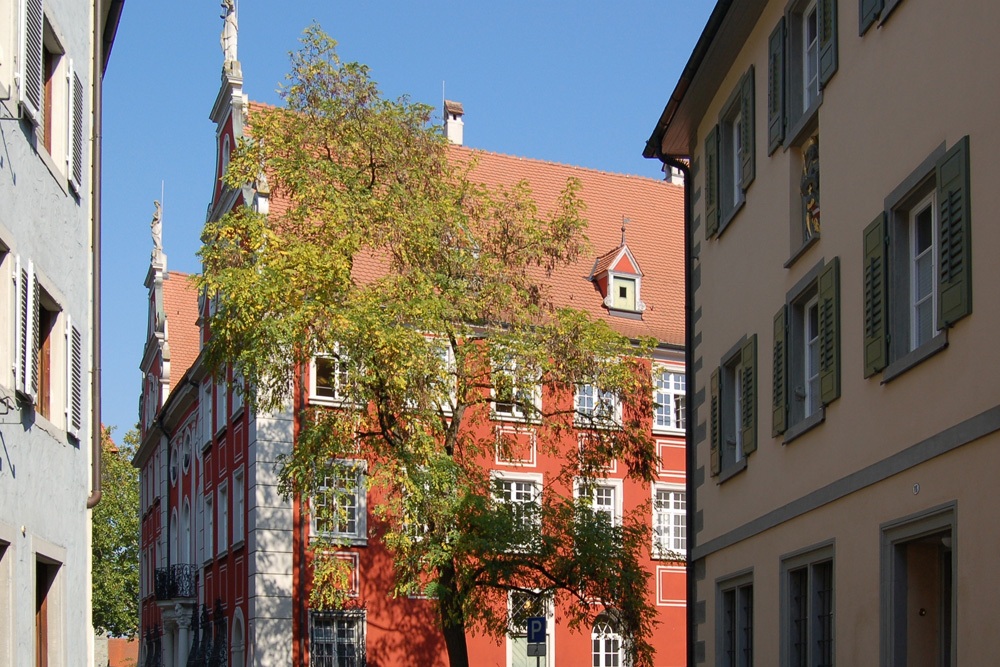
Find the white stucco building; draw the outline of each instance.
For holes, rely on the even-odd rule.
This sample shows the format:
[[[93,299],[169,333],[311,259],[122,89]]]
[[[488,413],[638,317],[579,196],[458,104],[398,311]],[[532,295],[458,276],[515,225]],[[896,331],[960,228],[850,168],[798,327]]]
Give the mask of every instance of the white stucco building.
[[[101,367],[94,343],[100,340],[99,315],[100,219],[100,84],[118,25],[123,0],[0,0],[0,129],[3,145],[0,160],[0,665],[71,667],[92,664],[90,549],[90,509],[100,500],[99,486],[94,486],[93,443],[99,448],[100,386],[92,369]]]

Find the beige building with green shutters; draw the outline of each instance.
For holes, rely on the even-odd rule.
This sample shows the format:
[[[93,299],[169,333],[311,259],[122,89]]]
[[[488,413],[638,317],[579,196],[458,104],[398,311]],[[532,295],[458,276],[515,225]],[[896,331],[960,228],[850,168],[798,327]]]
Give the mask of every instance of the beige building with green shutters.
[[[1000,2],[893,0],[719,0],[644,152],[674,166],[689,163],[688,194],[689,462],[689,664],[725,666],[987,665],[1000,656],[1000,634],[995,630],[996,558],[1000,551],[1000,410],[1000,250],[999,123],[1000,44],[993,33],[1000,22]]]

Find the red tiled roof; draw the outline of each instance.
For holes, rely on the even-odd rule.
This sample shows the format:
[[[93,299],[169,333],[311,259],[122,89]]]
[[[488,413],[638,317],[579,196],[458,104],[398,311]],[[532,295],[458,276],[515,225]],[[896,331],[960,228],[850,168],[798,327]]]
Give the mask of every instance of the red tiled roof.
[[[544,215],[555,207],[568,178],[575,177],[581,182],[580,198],[588,205],[584,215],[589,222],[585,232],[590,241],[590,253],[579,257],[572,265],[557,268],[551,277],[551,295],[555,304],[584,310],[604,320],[617,331],[629,337],[651,336],[664,343],[684,345],[683,187],[648,178],[607,172],[501,154],[479,151],[460,146],[450,146],[452,159],[466,161],[474,157],[479,161],[471,177],[487,185],[511,186],[524,179],[529,183],[540,214]],[[596,259],[605,255],[612,261],[621,245],[621,220],[628,217],[629,248],[643,272],[640,297],[647,307],[640,321],[611,315],[603,305],[603,298],[589,278]]]
[[[200,331],[197,321],[199,316],[197,291],[191,283],[189,274],[169,270],[164,277],[163,285],[164,307],[167,324],[167,339],[171,356],[170,378],[174,386],[197,359],[200,349]]]
[[[578,194],[587,205],[584,215],[588,222],[585,232],[590,242],[590,253],[581,255],[572,265],[557,268],[550,277],[551,296],[556,306],[566,306],[584,310],[604,320],[617,331],[629,337],[650,336],[661,342],[681,346],[684,342],[683,186],[645,177],[607,172],[545,161],[483,151],[459,145],[449,145],[450,159],[463,164],[475,159],[477,163],[471,178],[487,186],[512,186],[523,180],[529,183],[540,215],[544,216],[556,207],[559,195],[570,177],[578,178],[582,186]],[[623,217],[628,218],[628,246],[643,274],[639,297],[647,307],[640,320],[611,315],[603,305],[603,296],[589,277],[597,259],[606,256],[611,262],[622,244],[621,227]],[[379,257],[369,256],[368,261],[355,261],[354,274],[359,281],[367,282],[385,273],[387,263]],[[287,203],[272,195],[270,203],[271,215],[280,215],[287,210]],[[250,113],[271,107],[263,104],[250,102]]]

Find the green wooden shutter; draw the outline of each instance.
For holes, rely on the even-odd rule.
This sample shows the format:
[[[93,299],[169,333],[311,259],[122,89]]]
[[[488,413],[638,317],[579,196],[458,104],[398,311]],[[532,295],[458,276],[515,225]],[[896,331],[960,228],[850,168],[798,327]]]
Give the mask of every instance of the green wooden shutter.
[[[739,157],[741,166],[741,187],[745,191],[753,181],[755,177],[755,104],[754,99],[755,79],[753,65],[741,79],[741,101],[740,105],[741,123],[741,148]]]
[[[721,443],[722,439],[721,428],[721,415],[720,368],[716,368],[711,375],[710,388],[711,396],[710,413],[711,426],[710,443],[710,467],[712,476],[718,476],[721,468]]]
[[[787,427],[787,307],[783,305],[774,316],[773,369],[773,376],[772,407],[773,412],[772,425],[772,437],[776,437],[784,433]]]
[[[867,226],[863,234],[864,260],[864,324],[864,377],[868,378],[887,366],[886,277],[885,213],[880,213],[871,224]]]
[[[705,142],[705,156],[704,160],[705,168],[705,206],[706,238],[713,236],[718,232],[719,220],[719,128],[717,124],[710,130]]]
[[[938,286],[939,292],[937,328],[944,329],[972,312],[971,234],[969,137],[966,136],[947,152],[937,163],[937,193],[939,212],[939,236],[940,240]]]
[[[883,6],[883,0],[859,0],[859,35],[863,36],[878,18]]]
[[[841,361],[840,338],[839,273],[839,258],[835,257],[831,263],[824,267],[817,279],[818,286],[819,348],[819,378],[821,403],[825,406],[840,396],[841,389],[840,370]]]
[[[768,155],[772,154],[782,142],[784,138],[785,123],[784,104],[785,70],[785,18],[782,17],[771,34],[769,40],[768,83]]]
[[[819,58],[819,88],[823,89],[838,69],[838,41],[837,18],[837,0],[818,0],[817,8],[818,12],[819,42],[820,51]]]
[[[744,456],[748,455],[757,449],[757,398],[756,386],[757,382],[756,351],[757,337],[755,333],[744,344],[741,351],[742,375],[742,443]]]

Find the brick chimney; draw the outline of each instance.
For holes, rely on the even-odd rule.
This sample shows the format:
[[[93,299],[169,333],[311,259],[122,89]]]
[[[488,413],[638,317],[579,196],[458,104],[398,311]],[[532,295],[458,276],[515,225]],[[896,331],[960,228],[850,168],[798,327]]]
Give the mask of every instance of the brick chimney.
[[[464,123],[462,119],[464,111],[461,103],[453,101],[444,100],[444,125],[447,138],[450,143],[459,145],[463,145],[463,131]]]

